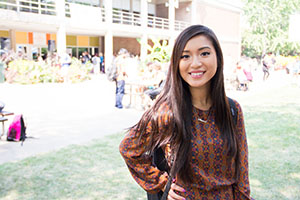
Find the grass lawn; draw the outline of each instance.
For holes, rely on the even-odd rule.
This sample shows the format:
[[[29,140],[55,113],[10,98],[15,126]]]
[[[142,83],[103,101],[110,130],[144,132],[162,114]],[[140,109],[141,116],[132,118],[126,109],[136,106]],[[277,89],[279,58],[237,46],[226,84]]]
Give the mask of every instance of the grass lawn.
[[[288,199],[295,200],[300,199],[300,88],[294,87],[288,88],[279,88],[268,91],[255,96],[249,97],[241,101],[246,103],[243,107],[245,117],[246,129],[248,138],[250,167],[250,182],[253,197],[258,200],[279,200]]]
[[[72,145],[61,150],[34,157],[31,157],[15,163],[7,163],[0,165],[0,198],[9,200],[20,199],[24,200],[29,199],[39,200],[46,199],[59,199],[63,200],[80,199],[130,199],[135,200],[146,199],[146,194],[133,180],[118,151],[118,146],[123,136],[122,132],[85,145]],[[244,113],[249,146],[250,178],[252,197],[258,200],[281,200],[288,199],[293,200],[300,199],[300,88],[290,87],[273,89],[253,95],[250,93],[238,99],[242,106]]]

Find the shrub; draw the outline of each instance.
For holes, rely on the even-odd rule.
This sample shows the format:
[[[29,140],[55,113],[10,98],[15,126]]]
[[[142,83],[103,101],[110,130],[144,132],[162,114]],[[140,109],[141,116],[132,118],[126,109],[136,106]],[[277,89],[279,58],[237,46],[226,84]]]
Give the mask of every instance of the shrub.
[[[72,62],[66,73],[59,65],[53,65],[43,62],[38,62],[27,60],[20,59],[11,61],[8,65],[6,73],[6,78],[7,82],[12,83],[28,84],[45,83],[54,83],[65,82],[67,76],[69,81],[73,83],[80,82],[90,79],[90,75],[89,74],[92,68],[91,62],[83,65],[77,58],[72,58]]]

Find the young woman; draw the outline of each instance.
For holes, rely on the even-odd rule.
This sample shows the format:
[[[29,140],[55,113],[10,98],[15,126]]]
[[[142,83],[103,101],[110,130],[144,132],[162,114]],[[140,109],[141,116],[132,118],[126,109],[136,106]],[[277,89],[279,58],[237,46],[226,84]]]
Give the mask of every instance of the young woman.
[[[139,122],[133,126],[120,144],[120,151],[132,175],[139,185],[149,192],[154,193],[164,191],[168,178],[168,174],[159,170],[152,165],[151,153],[157,147],[162,147],[170,166],[170,174],[174,179],[168,194],[168,199],[174,200],[189,199],[224,199],[233,200],[250,199],[250,192],[248,176],[248,157],[247,142],[242,111],[240,105],[234,101],[237,112],[237,123],[234,122],[224,88],[223,67],[223,57],[221,47],[213,31],[203,25],[193,25],[184,30],[178,37],[174,46],[167,78],[164,89],[152,107],[146,111]]]

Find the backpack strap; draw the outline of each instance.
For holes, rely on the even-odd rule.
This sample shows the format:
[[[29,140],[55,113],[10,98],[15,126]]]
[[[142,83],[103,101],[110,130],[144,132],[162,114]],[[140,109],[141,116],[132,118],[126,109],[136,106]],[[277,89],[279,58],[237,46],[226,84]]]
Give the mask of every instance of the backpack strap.
[[[172,180],[173,179],[169,173],[170,168],[165,157],[165,154],[162,148],[160,147],[156,147],[153,152],[152,155],[152,165],[153,165],[159,169],[160,171],[164,171],[168,173],[169,175],[168,179],[164,192],[160,191],[159,193],[153,194],[147,193],[147,199],[150,200],[166,200],[170,189],[171,188]]]
[[[165,171],[165,172],[169,173],[170,168],[165,157],[165,154],[162,148],[160,147],[156,147],[153,152],[152,157],[152,164],[156,167],[161,171]]]
[[[231,98],[227,97],[230,107],[230,109],[234,123],[235,123],[236,126],[237,123],[237,109],[235,103]]]
[[[167,200],[168,194],[170,190],[172,182],[172,180],[173,178],[169,175],[168,181],[166,185],[165,189],[161,198],[161,200]]]

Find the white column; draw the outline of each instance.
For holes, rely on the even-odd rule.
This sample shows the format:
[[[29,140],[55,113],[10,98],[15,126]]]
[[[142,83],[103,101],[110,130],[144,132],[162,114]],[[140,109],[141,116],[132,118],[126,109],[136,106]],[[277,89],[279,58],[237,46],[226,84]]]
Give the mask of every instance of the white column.
[[[168,43],[169,46],[172,50],[176,39],[176,38],[177,37],[173,36],[169,38]]]
[[[141,38],[141,43],[140,56],[142,63],[146,58],[147,54],[147,50],[148,36],[146,32],[148,19],[148,2],[145,0],[141,0],[141,22],[142,28],[144,31]]]
[[[26,53],[24,52],[28,59],[31,60],[33,59],[32,51],[33,45],[27,45],[27,52]]]
[[[169,21],[169,29],[171,38],[170,36],[169,41],[169,45],[172,49],[173,47],[175,42],[176,36],[174,35],[175,33],[175,0],[169,0],[169,9],[168,13]]]
[[[105,67],[107,68],[111,66],[113,55],[113,43],[112,24],[112,0],[104,0],[105,12],[105,21],[107,32],[106,30],[105,36],[104,47]]]
[[[192,0],[191,5],[191,24],[193,25],[198,24],[197,19],[198,19],[197,16],[197,0]]]
[[[106,69],[110,67],[112,62],[113,56],[113,37],[112,32],[111,30],[107,30],[107,31],[105,35],[105,46],[104,44],[105,50],[105,55],[104,53],[105,59],[105,65]]]
[[[133,0],[130,0],[130,12],[133,12]]]
[[[140,58],[142,62],[145,61],[147,54],[147,48],[148,38],[147,34],[144,33],[141,38],[141,47],[140,54]]]
[[[175,23],[175,3],[174,1],[176,0],[169,0],[168,14],[169,22],[169,30],[173,32],[174,31]]]
[[[56,47],[58,55],[61,55],[65,53],[66,51],[66,30],[65,25],[60,25],[57,32],[56,43],[57,41]]]
[[[100,7],[103,7],[103,0],[99,0]]]
[[[58,55],[61,55],[66,52],[66,30],[65,13],[65,1],[57,0],[56,1],[56,8],[57,16],[59,19],[60,23],[57,31],[56,46]]]
[[[16,48],[16,44],[17,46],[16,41],[16,31],[14,29],[10,29],[12,30],[9,30],[9,36],[11,43],[11,47],[10,45],[11,50],[15,51],[15,53],[17,49]]]
[[[105,22],[108,24],[106,25],[111,25],[112,21],[112,0],[104,0],[105,12]]]
[[[17,10],[18,14],[20,11],[20,4],[19,0],[16,0]]]
[[[141,0],[141,24],[143,29],[147,27],[148,17],[148,2],[145,0]]]

